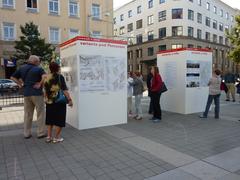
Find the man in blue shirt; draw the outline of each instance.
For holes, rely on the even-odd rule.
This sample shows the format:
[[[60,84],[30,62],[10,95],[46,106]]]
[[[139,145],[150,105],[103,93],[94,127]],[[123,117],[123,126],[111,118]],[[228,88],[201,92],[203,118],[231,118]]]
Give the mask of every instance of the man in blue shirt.
[[[37,130],[37,134],[38,138],[42,138],[46,137],[45,126],[45,121],[44,123],[45,115],[45,107],[42,88],[42,77],[45,73],[43,69],[39,67],[40,63],[40,60],[38,56],[32,55],[29,58],[29,59],[27,64],[21,67],[12,75],[11,79],[16,82],[19,86],[19,87],[23,87],[24,93],[24,136],[27,140],[28,139],[32,137],[31,132],[33,118],[34,110],[36,107],[37,115],[37,123],[38,127]]]

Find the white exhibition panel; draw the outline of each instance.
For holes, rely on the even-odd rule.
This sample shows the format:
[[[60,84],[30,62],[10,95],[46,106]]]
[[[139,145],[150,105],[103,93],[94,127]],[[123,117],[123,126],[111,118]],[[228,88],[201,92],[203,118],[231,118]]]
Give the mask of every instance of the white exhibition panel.
[[[207,84],[212,75],[212,52],[208,50],[204,49],[191,49],[183,48],[183,49],[164,51],[158,54],[157,64],[159,68],[160,73],[168,89],[168,91],[162,95],[161,99],[161,103],[162,109],[166,111],[179,113],[184,114],[188,114],[202,112],[204,111],[209,91]]]
[[[67,122],[71,125],[81,130],[85,129],[101,127],[127,123],[127,47],[127,43],[122,41],[118,41],[102,39],[96,39],[85,37],[77,37],[67,43],[63,44],[61,48],[61,60],[68,59],[73,59],[78,63],[72,63],[72,67],[69,68],[63,67],[64,70],[75,69],[74,73],[72,72],[73,79],[76,79],[77,83],[67,83],[71,88],[70,92],[73,92],[74,96],[75,105],[74,109],[68,108]]]

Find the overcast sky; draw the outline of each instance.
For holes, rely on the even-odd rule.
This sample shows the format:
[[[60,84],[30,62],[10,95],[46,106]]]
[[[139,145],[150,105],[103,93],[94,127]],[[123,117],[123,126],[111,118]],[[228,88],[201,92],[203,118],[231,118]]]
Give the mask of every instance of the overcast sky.
[[[222,0],[222,1],[231,6],[235,8],[236,8],[240,9],[240,0]],[[113,0],[114,2],[114,9],[115,9],[125,4],[126,3],[132,1],[130,0]]]

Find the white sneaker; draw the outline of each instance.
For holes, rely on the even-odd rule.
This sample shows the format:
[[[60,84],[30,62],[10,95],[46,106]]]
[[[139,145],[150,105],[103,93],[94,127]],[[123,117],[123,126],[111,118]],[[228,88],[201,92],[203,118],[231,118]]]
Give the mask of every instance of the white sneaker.
[[[57,143],[62,142],[65,140],[62,138],[53,138],[53,143]]]

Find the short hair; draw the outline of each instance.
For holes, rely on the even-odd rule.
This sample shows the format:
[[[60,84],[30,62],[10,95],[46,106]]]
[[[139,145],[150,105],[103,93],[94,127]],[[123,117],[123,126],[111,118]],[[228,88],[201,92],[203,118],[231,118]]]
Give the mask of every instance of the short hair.
[[[58,65],[56,62],[55,62],[51,62],[49,65],[50,72],[53,73],[51,74],[58,73],[60,69],[59,63]]]
[[[33,63],[33,64],[37,62],[40,62],[40,58],[39,57],[35,55],[31,55],[28,60],[28,63]]]
[[[141,73],[138,71],[136,71],[135,74],[138,78],[139,77],[141,76]]]
[[[218,69],[217,69],[214,71],[217,76],[221,75],[221,71]]]

